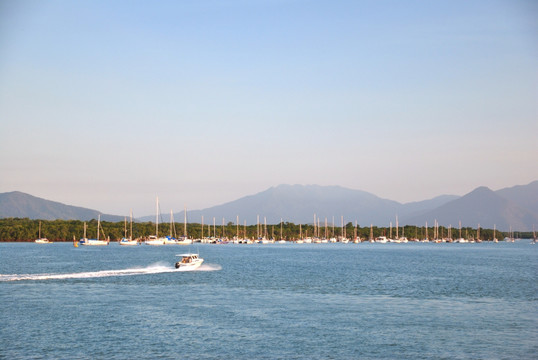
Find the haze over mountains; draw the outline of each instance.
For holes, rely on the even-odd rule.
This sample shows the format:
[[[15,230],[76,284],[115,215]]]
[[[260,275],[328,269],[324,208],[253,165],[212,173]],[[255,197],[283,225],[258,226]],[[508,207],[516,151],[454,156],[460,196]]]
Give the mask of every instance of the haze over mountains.
[[[217,225],[230,222],[236,223],[238,217],[240,223],[255,224],[258,220],[262,223],[275,224],[281,221],[299,223],[313,223],[315,214],[323,226],[326,218],[329,224],[341,225],[342,217],[345,223],[357,221],[360,226],[387,226],[392,222],[394,226],[398,215],[400,225],[423,225],[427,222],[431,227],[436,219],[441,225],[457,227],[460,221],[463,226],[492,228],[495,224],[497,229],[507,231],[510,227],[518,231],[531,231],[534,224],[538,226],[538,180],[529,184],[493,191],[485,187],[480,187],[463,196],[444,195],[428,200],[403,204],[395,201],[381,198],[367,192],[349,189],[337,186],[301,185],[279,185],[258,193],[206,209],[187,211],[187,221],[200,223],[203,215],[205,224],[213,224],[214,218]],[[0,217],[28,217],[34,219],[72,219],[87,220],[97,217],[100,211],[65,205],[18,192],[0,194]],[[124,216],[101,215],[103,220],[120,221]],[[168,209],[161,209],[161,221],[169,222]],[[176,221],[183,222],[184,211],[173,214]],[[155,213],[138,219],[144,221],[155,221]]]

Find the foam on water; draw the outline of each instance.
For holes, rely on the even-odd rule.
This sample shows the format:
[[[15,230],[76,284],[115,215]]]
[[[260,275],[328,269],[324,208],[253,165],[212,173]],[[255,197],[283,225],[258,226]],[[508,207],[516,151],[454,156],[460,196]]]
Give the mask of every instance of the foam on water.
[[[217,271],[222,269],[221,265],[211,264],[204,264],[196,269],[176,269],[170,266],[159,263],[142,268],[132,268],[116,270],[106,270],[90,272],[69,273],[61,274],[46,273],[42,274],[0,274],[0,281],[11,281],[34,280],[48,280],[71,279],[99,278],[103,277],[124,276],[165,273],[193,271]]]

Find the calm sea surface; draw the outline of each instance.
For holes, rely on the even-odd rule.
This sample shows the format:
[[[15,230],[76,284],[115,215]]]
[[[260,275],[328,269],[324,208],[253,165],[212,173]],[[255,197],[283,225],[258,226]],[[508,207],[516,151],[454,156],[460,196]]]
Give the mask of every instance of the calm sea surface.
[[[515,243],[480,244],[310,244],[161,246],[122,247],[114,243],[107,247],[74,247],[67,243],[44,244],[0,243],[0,358],[11,359],[349,359],[538,359],[538,246],[523,240]],[[198,249],[205,262],[198,271],[178,272],[172,267],[177,253]]]

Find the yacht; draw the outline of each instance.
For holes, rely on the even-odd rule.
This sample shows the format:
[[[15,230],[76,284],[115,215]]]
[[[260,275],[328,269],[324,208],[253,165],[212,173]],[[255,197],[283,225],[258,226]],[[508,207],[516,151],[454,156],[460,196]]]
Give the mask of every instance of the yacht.
[[[127,223],[125,218],[124,229],[125,234],[123,238],[119,241],[119,245],[128,246],[134,246],[139,245],[139,243],[137,239],[133,239],[132,230],[132,209],[130,212],[130,235],[131,236],[127,237]]]
[[[158,238],[158,237],[154,235],[150,235],[146,241],[145,242],[146,245],[164,245],[164,238]]]
[[[137,239],[127,238],[123,238],[119,241],[119,245],[128,246],[134,246],[139,245],[139,243]]]
[[[98,216],[97,231],[97,239],[90,239],[86,238],[86,223],[84,223],[84,238],[79,241],[80,244],[86,246],[104,246],[109,245],[109,240],[100,240],[100,232],[101,228],[100,221],[100,215]]]
[[[46,238],[41,238],[41,220],[39,223],[39,230],[38,239],[35,240],[35,243],[42,244],[50,244],[54,242],[50,241]]]
[[[192,270],[196,269],[201,266],[204,260],[204,259],[200,258],[198,254],[186,253],[188,254],[181,254],[175,255],[182,258],[181,260],[175,263],[175,268],[178,269]]]
[[[193,242],[193,240],[186,237],[179,238],[181,239],[176,240],[176,244],[181,245],[191,245]]]
[[[388,239],[384,236],[380,236],[375,239],[376,244],[377,243],[387,243],[388,241]]]

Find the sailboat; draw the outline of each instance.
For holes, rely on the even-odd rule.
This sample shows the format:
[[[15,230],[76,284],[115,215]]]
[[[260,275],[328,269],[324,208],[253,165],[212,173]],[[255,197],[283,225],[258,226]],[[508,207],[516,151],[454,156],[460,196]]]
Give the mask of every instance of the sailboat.
[[[461,225],[461,221],[459,221],[459,238],[454,241],[456,243],[466,243],[469,241],[467,240],[462,237],[461,230],[462,230]]]
[[[156,231],[155,235],[150,235],[148,239],[145,242],[146,245],[152,245],[156,246],[160,245],[164,245],[165,241],[165,238],[161,237],[159,239],[158,233],[158,229],[159,211],[159,207],[158,196],[156,199]]]
[[[286,242],[286,240],[284,240],[283,235],[283,221],[281,217],[280,226],[280,241],[279,239],[278,243],[285,244]]]
[[[171,208],[170,213],[170,235],[163,238],[163,243],[166,245],[173,245],[177,244],[178,241],[174,235],[175,235],[175,226],[173,216],[173,212]]]
[[[179,245],[189,245],[193,243],[192,239],[189,239],[187,233],[187,209],[185,205],[184,214],[184,234],[182,239],[181,240],[177,240],[176,243]]]
[[[35,243],[42,244],[50,244],[54,242],[50,241],[46,238],[41,238],[41,222],[40,220],[39,225],[38,239],[35,240]]]
[[[86,236],[86,223],[84,223],[84,238],[79,241],[80,245],[91,246],[104,246],[109,244],[109,240],[100,240],[100,232],[101,228],[100,219],[100,215],[98,216],[97,231],[97,239],[87,239]],[[104,236],[104,232],[103,230],[103,234]]]
[[[120,245],[129,246],[135,246],[139,244],[137,240],[133,239],[132,230],[132,210],[131,208],[130,215],[130,235],[127,239],[127,235],[126,218],[125,221],[125,227],[124,225],[125,236],[119,242]]]

